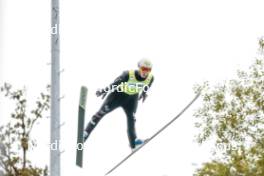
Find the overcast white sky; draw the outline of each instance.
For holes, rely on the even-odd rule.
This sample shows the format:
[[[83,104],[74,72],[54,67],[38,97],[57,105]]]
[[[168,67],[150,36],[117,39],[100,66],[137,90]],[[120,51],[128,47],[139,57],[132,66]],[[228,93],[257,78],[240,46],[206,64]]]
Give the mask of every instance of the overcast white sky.
[[[174,0],[136,0],[132,1],[120,0],[98,0],[94,1],[76,0],[72,1],[64,0],[61,4],[61,68],[65,70],[61,77],[61,94],[66,96],[61,103],[61,121],[66,123],[62,128],[61,150],[65,151],[62,155],[62,175],[76,175],[81,176],[88,175],[99,176],[103,174],[130,152],[126,131],[126,117],[120,108],[104,118],[91,136],[85,146],[84,163],[84,169],[80,169],[75,166],[75,148],[77,129],[77,115],[80,85],[84,85],[89,88],[86,121],[96,112],[103,101],[95,96],[95,89],[107,86],[124,70],[136,68],[137,61],[143,57],[147,57],[153,61],[153,73],[156,78],[145,104],[140,103],[137,114],[137,126],[138,136],[146,139],[177,114],[194,96],[192,88],[194,84],[207,80],[214,82],[233,78],[237,69],[249,66],[257,55],[257,39],[264,35],[263,12],[264,2],[260,0],[245,1],[241,0],[223,0],[219,1],[205,0],[198,1],[192,0],[178,1]],[[50,79],[50,16],[50,2],[38,0],[0,0],[0,83],[9,82],[17,88],[27,87],[27,96],[33,103],[38,93],[44,90]],[[193,112],[200,105],[198,100],[193,107],[164,132],[112,174],[114,176],[150,175],[155,176],[172,176],[177,175],[188,176],[192,175],[194,167],[192,163],[200,163],[206,160],[210,154],[210,147],[199,147],[193,142],[195,134]],[[39,146],[30,156],[37,164],[42,165],[49,163],[49,119],[42,121],[34,131],[34,137],[38,139]],[[8,122],[11,109],[1,96],[0,103],[0,124]]]

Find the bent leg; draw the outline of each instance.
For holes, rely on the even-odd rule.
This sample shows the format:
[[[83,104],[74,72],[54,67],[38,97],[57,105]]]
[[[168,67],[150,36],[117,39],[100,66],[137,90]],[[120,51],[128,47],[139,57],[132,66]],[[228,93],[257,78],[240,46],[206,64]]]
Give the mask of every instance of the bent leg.
[[[105,101],[97,113],[93,115],[90,121],[86,127],[85,130],[86,133],[85,140],[87,139],[93,130],[98,124],[103,117],[110,112],[117,108],[120,104],[119,98],[116,97],[115,94],[110,94]]]

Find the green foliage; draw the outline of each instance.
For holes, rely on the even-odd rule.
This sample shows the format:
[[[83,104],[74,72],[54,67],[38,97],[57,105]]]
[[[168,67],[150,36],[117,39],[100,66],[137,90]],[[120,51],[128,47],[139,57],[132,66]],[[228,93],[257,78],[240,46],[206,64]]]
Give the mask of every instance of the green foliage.
[[[197,142],[201,144],[209,140],[214,140],[215,144],[215,154],[220,154],[220,159],[213,161],[204,164],[202,168],[198,169],[195,174],[197,176],[248,176],[264,176],[264,59],[256,59],[248,71],[237,71],[237,78],[227,81],[216,86],[212,86],[207,82],[200,86],[196,86],[200,89],[203,89],[202,96],[203,105],[196,111],[195,116],[197,120],[195,126],[201,130],[197,137]],[[219,145],[229,146],[219,150]],[[261,42],[260,48],[264,46],[262,40]]]
[[[30,136],[33,128],[37,121],[43,117],[44,112],[49,110],[50,105],[50,95],[42,93],[36,102],[36,106],[28,115],[27,110],[27,101],[25,95],[25,90],[12,90],[12,86],[6,83],[0,88],[0,92],[4,94],[5,97],[15,102],[15,107],[14,111],[11,115],[11,121],[6,125],[0,127],[0,137],[1,145],[0,166],[4,171],[5,176],[43,176],[47,175],[47,168],[40,168],[33,166],[27,158],[27,153],[29,149],[34,147],[34,140]]]
[[[195,176],[201,176],[199,175],[208,176],[231,176],[230,169],[230,168],[227,164],[216,161],[212,161],[212,162],[204,164],[203,168],[198,170],[198,174],[195,174]]]

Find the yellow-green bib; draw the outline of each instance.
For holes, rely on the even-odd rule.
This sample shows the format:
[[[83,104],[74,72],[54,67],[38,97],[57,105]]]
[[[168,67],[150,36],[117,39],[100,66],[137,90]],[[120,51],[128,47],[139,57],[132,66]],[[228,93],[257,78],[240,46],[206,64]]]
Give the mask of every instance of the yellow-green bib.
[[[149,85],[151,81],[152,77],[152,76],[150,73],[148,76],[144,81],[139,81],[136,79],[135,72],[134,70],[130,70],[129,73],[129,77],[128,81],[123,83],[120,85],[121,91],[129,95],[139,94],[140,93],[145,90]]]

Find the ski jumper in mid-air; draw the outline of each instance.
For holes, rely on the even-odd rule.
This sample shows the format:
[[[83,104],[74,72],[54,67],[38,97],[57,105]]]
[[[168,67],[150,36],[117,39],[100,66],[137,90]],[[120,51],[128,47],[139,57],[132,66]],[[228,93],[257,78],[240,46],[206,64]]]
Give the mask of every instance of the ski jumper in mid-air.
[[[109,86],[103,89],[96,91],[96,95],[104,97],[109,91],[110,93],[105,100],[103,104],[97,113],[93,115],[90,121],[86,127],[84,131],[84,141],[86,141],[93,130],[99,122],[104,116],[118,107],[122,107],[127,117],[127,128],[129,143],[132,150],[144,143],[144,140],[138,139],[136,134],[135,123],[136,120],[135,115],[137,108],[138,102],[141,98],[144,103],[147,96],[147,92],[154,81],[154,77],[151,73],[152,67],[152,63],[147,59],[141,59],[138,63],[138,70],[125,71]]]

